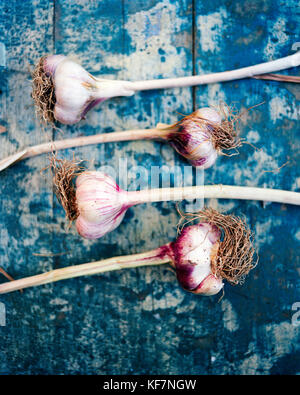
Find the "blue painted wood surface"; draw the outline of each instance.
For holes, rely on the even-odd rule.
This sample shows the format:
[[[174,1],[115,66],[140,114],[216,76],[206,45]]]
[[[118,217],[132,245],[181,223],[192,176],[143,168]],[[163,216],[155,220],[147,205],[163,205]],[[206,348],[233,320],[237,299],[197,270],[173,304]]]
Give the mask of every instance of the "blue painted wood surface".
[[[6,47],[6,67],[0,68],[0,124],[7,129],[0,136],[0,158],[27,146],[58,138],[92,134],[132,128],[152,127],[158,122],[170,123],[178,120],[178,113],[187,114],[199,106],[216,105],[222,100],[242,110],[261,102],[266,102],[242,118],[241,131],[243,136],[262,151],[243,145],[238,156],[218,158],[217,166],[205,171],[205,183],[237,184],[299,190],[299,89],[296,85],[269,81],[245,80],[192,88],[142,92],[130,98],[117,98],[103,103],[76,126],[61,127],[62,131],[42,129],[35,115],[32,101],[29,69],[45,53],[60,53],[73,56],[90,72],[112,78],[135,80],[182,76],[230,69],[275,59],[292,53],[292,47],[298,40],[299,17],[295,0],[236,1],[148,0],[144,1],[114,0],[91,1],[1,0],[0,5],[0,40]],[[245,215],[254,232],[260,260],[243,286],[225,286],[225,297],[218,303],[219,296],[203,298],[185,292],[177,284],[172,272],[166,266],[142,268],[71,280],[1,296],[0,301],[6,308],[6,326],[0,326],[0,373],[43,374],[59,373],[74,374],[292,374],[300,372],[299,340],[300,328],[292,324],[292,305],[299,301],[299,268],[300,212],[298,207],[276,204],[262,204],[258,202],[218,201],[211,199],[205,203],[222,211]],[[16,279],[66,266],[118,255],[129,254],[154,248],[175,238],[178,216],[173,202],[142,205],[130,209],[120,227],[100,240],[90,241],[81,239],[73,228],[68,231],[64,213],[53,194],[49,172],[39,172],[49,164],[46,155],[21,162],[0,174],[0,265]],[[105,164],[118,169],[119,158],[127,158],[128,169],[137,166],[187,165],[168,146],[155,142],[131,142],[64,150],[63,157],[89,159],[89,167],[94,170]],[[264,172],[278,168],[288,160],[288,164],[278,172]],[[134,189],[134,179],[129,179],[129,189]]]

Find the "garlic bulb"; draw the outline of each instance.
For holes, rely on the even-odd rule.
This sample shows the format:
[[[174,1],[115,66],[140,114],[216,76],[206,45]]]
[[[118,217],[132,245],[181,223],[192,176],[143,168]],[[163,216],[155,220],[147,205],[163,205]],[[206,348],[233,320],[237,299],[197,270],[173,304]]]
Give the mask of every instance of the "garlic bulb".
[[[216,161],[218,154],[221,150],[215,137],[222,126],[222,122],[220,113],[209,107],[204,107],[185,117],[177,125],[177,130],[168,136],[168,141],[173,148],[180,154],[186,158],[193,166],[204,169],[211,167]]]
[[[172,261],[176,271],[177,279],[184,289],[194,293],[205,295],[212,295],[219,292],[223,286],[222,279],[212,274],[212,267],[211,263],[217,254],[218,250],[221,233],[219,229],[214,225],[204,222],[199,224],[185,227],[175,242],[171,243],[172,255]]]
[[[76,227],[79,234],[84,237],[90,239],[94,239],[99,238],[118,227],[122,220],[127,209],[131,206],[127,200],[127,193],[121,189],[108,175],[100,172],[87,172],[80,174],[76,181],[76,193],[77,207],[79,215],[76,221]]]
[[[64,124],[75,124],[85,117],[86,113],[98,104],[109,98],[117,96],[130,96],[135,93],[130,87],[130,83],[125,81],[109,80],[96,78],[90,74],[81,66],[67,57],[60,55],[53,55],[42,58],[37,66],[33,76],[33,97],[43,120],[52,122],[56,120]]]

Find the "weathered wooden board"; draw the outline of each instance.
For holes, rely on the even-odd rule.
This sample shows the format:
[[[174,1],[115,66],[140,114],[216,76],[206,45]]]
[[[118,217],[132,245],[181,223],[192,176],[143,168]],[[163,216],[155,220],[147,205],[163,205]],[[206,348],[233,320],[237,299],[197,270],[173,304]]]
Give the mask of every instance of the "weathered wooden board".
[[[55,52],[72,56],[93,74],[111,78],[134,80],[182,76],[240,67],[288,55],[297,40],[297,1],[249,1],[145,0],[62,1],[30,0],[25,2],[3,0],[0,5],[0,41],[6,45],[7,67],[0,69],[0,123],[8,130],[0,135],[0,159],[26,146],[57,138],[85,135],[124,129],[152,127],[159,122],[171,123],[199,106],[216,105],[222,100],[243,110],[261,102],[266,103],[244,114],[240,124],[241,134],[259,150],[244,144],[238,156],[218,158],[217,166],[205,172],[205,182],[264,186],[299,190],[299,158],[299,90],[295,85],[264,81],[246,80],[195,88],[142,92],[130,98],[117,98],[103,103],[76,126],[60,127],[62,131],[53,130],[43,131],[35,117],[30,92],[30,76],[26,70],[43,54]],[[294,374],[300,372],[299,346],[300,329],[292,324],[292,304],[299,301],[299,208],[285,205],[211,200],[205,203],[221,210],[244,215],[255,232],[260,261],[243,286],[235,287],[226,285],[224,298],[218,303],[219,296],[203,298],[189,294],[179,288],[172,272],[166,267],[143,268],[72,280],[1,296],[0,301],[6,307],[6,326],[0,326],[0,373],[131,374]],[[53,196],[49,172],[39,173],[49,163],[45,155],[20,163],[0,174],[0,266],[16,278],[107,257],[145,251],[175,238],[178,219],[174,203],[147,204],[130,209],[120,227],[100,240],[90,241],[81,239],[72,227],[68,232],[63,210]],[[66,150],[61,154],[67,158],[76,157],[88,160],[89,169],[97,169],[106,164],[119,174],[119,166],[129,169],[128,178],[118,180],[121,186],[134,190],[137,181],[132,176],[135,166],[187,166],[170,147],[157,142],[131,142]],[[139,174],[146,186],[150,182],[148,173]],[[272,172],[288,161],[287,165],[277,172]],[[167,169],[162,169],[163,176],[167,177]],[[51,253],[56,256],[37,256]]]

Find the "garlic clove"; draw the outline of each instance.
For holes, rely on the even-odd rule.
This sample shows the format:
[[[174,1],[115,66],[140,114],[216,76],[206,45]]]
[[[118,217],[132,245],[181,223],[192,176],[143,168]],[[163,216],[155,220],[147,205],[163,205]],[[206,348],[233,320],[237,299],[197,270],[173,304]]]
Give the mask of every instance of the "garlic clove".
[[[214,165],[218,157],[218,155],[216,151],[214,149],[209,155],[201,157],[201,158],[194,160],[190,160],[191,165],[204,170],[209,168]]]
[[[208,107],[204,107],[195,111],[194,114],[196,117],[204,119],[216,124],[220,125],[222,121],[219,112],[218,112],[212,108]]]
[[[210,274],[203,280],[197,288],[190,292],[204,296],[211,296],[216,294],[221,291],[224,285],[222,281],[222,279],[216,277],[212,274]]]
[[[57,103],[55,106],[54,111],[54,118],[63,124],[67,124],[71,125],[76,123],[79,122],[82,118],[82,114],[77,111],[78,110],[72,111],[74,110],[67,109],[63,106],[62,106]]]
[[[107,217],[102,219],[101,223],[96,223],[90,222],[85,219],[83,215],[79,215],[76,221],[76,227],[78,234],[87,239],[95,239],[103,237],[106,234],[112,231],[118,227],[122,221],[127,210],[116,212],[116,216],[112,217]]]
[[[55,72],[59,64],[66,59],[66,57],[62,55],[51,55],[45,57],[43,63],[43,67],[46,74],[46,75],[54,77]]]
[[[189,161],[193,160],[193,158],[206,157],[210,155],[215,152],[210,136],[208,136],[201,142],[200,143],[197,134],[197,132],[192,132],[194,133],[189,133],[189,145],[188,149],[189,153]]]
[[[194,265],[187,261],[176,265],[176,272],[177,278],[182,287],[187,290],[191,292],[198,287],[201,282],[210,274],[210,266],[203,263],[201,264]]]

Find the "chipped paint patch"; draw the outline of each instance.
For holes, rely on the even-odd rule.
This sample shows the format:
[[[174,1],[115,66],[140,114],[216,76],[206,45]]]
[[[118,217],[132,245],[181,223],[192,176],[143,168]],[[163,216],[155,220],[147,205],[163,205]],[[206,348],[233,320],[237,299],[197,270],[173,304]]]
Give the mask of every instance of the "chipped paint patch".
[[[275,357],[282,357],[282,356],[290,353],[294,349],[295,345],[293,339],[297,337],[298,333],[298,329],[289,322],[284,321],[284,322],[273,324],[269,324],[264,327],[265,333],[268,338],[268,345],[273,351]]]
[[[255,223],[255,232],[254,230],[255,238],[255,242],[257,246],[270,245],[271,245],[274,239],[273,230],[276,226],[280,226],[282,224],[282,220],[281,216],[276,218],[269,218],[263,221],[261,219],[260,221]]]
[[[207,105],[210,106],[214,106],[218,108],[219,107],[221,103],[227,103],[226,96],[221,84],[219,83],[215,83],[217,84],[212,84],[208,85],[208,94]]]
[[[296,191],[298,189],[300,189],[300,177],[297,177],[294,181],[292,185],[292,186],[291,190]]]
[[[246,375],[256,375],[261,374],[262,370],[263,370],[265,374],[271,369],[272,365],[272,364],[268,358],[264,358],[258,354],[254,354],[247,358],[242,361],[240,366],[238,370],[239,370],[239,374]]]
[[[257,150],[250,152],[246,162],[245,163],[245,167],[241,168],[240,164],[235,164],[232,172],[234,179],[235,185],[262,186],[262,181],[267,173],[266,172],[277,170],[283,163],[279,162],[280,155],[283,151],[283,147],[274,147],[273,151],[271,142],[271,146],[268,150],[272,152],[276,152],[276,157],[270,154],[264,150]],[[268,188],[276,187],[274,178],[268,181]]]
[[[226,26],[227,13],[226,9],[222,7],[218,11],[205,15],[199,15],[197,18],[197,26],[200,32],[199,40],[202,51],[216,53],[220,52],[221,48],[221,42],[223,39],[223,35],[227,25]]]
[[[291,107],[288,101],[286,96],[276,96],[269,100],[269,109],[270,117],[274,123],[275,121],[285,118],[295,120],[299,119],[300,112],[299,108],[295,107]]]
[[[295,239],[298,241],[300,241],[300,230],[299,228],[295,234]]]
[[[223,312],[223,320],[224,326],[228,331],[233,332],[237,331],[239,329],[239,325],[237,313],[235,311],[231,303],[227,299],[223,299],[221,303],[221,308]]]
[[[177,17],[177,8],[176,4],[171,4],[168,0],[164,0],[159,2],[153,7],[145,11],[141,11],[129,16],[125,26],[126,31],[131,38],[131,46],[135,49],[131,54],[123,56],[123,66],[119,76],[126,79],[126,69],[129,73],[134,68],[136,77],[138,80],[145,79],[154,78],[159,75],[168,77],[177,76],[183,76],[186,65],[183,66],[180,59],[186,59],[184,55],[185,48],[177,48],[172,45],[172,35],[167,27],[171,27],[173,31],[181,31],[185,29],[186,25],[186,20]],[[120,67],[120,55],[108,54],[106,61],[108,66],[117,69]]]
[[[254,130],[252,130],[247,133],[247,139],[246,137],[247,142],[254,144],[258,142],[260,140],[260,136],[258,132]]]
[[[236,205],[236,201],[231,201],[225,202],[225,201],[212,198],[210,199],[209,200],[209,207],[213,208],[220,211],[220,212],[225,213],[232,211],[235,207]]]
[[[68,304],[69,302],[66,300],[58,297],[49,301],[50,305],[59,305],[59,306]]]
[[[257,346],[257,339],[253,342],[249,343],[248,350],[245,355],[251,355],[245,358],[241,363],[237,373],[242,374],[252,375],[257,374],[269,374],[273,366],[278,359],[290,354],[295,349],[295,345],[298,343],[297,339],[298,333],[295,327],[293,327],[291,323],[284,321],[284,322],[273,324],[268,324],[260,328],[258,332],[260,337],[262,338],[265,345],[265,351],[263,355],[256,352]],[[272,355],[272,358],[263,356],[266,355]]]
[[[269,24],[272,24],[271,30],[271,34],[269,35],[268,42],[265,48],[264,52],[266,59],[270,60],[274,60],[274,59],[278,54],[278,52],[279,48],[288,42],[289,38],[285,31],[287,30],[286,25],[286,20],[281,17],[280,16],[274,24],[270,20]]]
[[[143,302],[142,305],[143,310],[150,311],[154,311],[160,309],[172,308],[176,307],[181,304],[184,299],[184,294],[181,290],[177,289],[172,293],[168,292],[165,293],[164,297],[160,298],[157,298],[151,295],[148,295]]]

